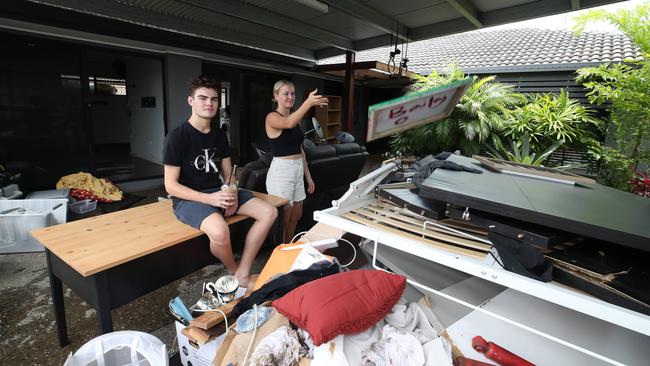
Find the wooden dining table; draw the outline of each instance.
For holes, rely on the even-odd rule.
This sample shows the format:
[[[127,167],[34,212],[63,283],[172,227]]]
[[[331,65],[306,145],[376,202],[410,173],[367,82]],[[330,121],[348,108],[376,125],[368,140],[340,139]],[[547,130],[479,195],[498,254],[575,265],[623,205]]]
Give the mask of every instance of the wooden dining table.
[[[58,337],[61,347],[69,344],[62,283],[66,285],[97,311],[100,334],[113,331],[111,310],[128,303],[150,292],[217,261],[209,249],[209,240],[204,233],[179,221],[173,214],[171,199],[32,231],[32,235],[45,247]],[[245,215],[233,215],[226,220],[230,227],[232,235],[247,230],[252,220]],[[289,201],[278,197],[255,192],[255,196],[280,209]],[[278,242],[282,237],[282,215],[280,211],[273,234]]]

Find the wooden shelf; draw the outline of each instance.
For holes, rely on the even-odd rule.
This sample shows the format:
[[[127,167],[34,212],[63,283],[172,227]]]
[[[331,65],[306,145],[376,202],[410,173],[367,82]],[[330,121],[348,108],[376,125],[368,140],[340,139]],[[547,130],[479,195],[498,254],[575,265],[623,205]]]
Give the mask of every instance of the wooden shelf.
[[[328,140],[334,139],[335,134],[340,131],[341,127],[342,113],[342,97],[338,96],[326,95],[330,103],[326,106],[314,107],[314,115],[321,125],[325,134],[324,138]]]

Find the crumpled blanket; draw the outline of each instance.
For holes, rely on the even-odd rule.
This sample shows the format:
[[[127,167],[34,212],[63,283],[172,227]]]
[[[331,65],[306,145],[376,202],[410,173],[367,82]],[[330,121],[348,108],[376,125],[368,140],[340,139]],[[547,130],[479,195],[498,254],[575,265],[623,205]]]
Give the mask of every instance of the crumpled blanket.
[[[58,189],[70,188],[70,196],[77,199],[89,199],[96,200],[100,202],[111,202],[123,200],[123,193],[119,189],[108,180],[103,178],[101,179],[95,177],[88,173],[80,172],[73,174],[67,175],[60,178],[56,185],[57,190]]]
[[[290,366],[297,365],[299,361],[306,353],[301,344],[295,331],[285,326],[282,326],[261,340],[250,357],[248,364],[258,366]]]
[[[423,344],[437,338],[436,332],[431,325],[417,303],[413,302],[407,305],[405,304],[396,304],[390,313],[385,316],[384,320],[396,328],[412,335],[416,338]]]
[[[382,329],[382,337],[380,341],[373,344],[370,349],[362,353],[362,364],[370,366],[419,366],[424,365],[425,361],[424,351],[422,345],[418,339],[411,334],[397,329],[387,323]]]

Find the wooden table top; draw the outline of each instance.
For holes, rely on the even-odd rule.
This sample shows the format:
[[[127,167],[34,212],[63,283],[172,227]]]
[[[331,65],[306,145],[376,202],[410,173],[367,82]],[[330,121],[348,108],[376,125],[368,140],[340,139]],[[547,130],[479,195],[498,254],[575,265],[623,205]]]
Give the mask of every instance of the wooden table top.
[[[41,244],[83,276],[88,276],[196,237],[202,235],[202,232],[179,221],[172,212],[172,201],[168,200],[127,209],[81,220],[35,230],[31,233]],[[288,200],[278,197],[255,192],[256,196],[276,207],[286,204]],[[244,215],[234,215],[225,220],[230,224],[246,219]]]

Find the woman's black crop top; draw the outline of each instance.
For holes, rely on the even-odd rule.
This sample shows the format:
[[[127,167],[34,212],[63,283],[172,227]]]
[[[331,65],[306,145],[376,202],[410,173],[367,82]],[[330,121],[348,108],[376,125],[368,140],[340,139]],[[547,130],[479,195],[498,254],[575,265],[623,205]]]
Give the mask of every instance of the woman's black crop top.
[[[281,134],[275,138],[269,138],[270,147],[274,157],[280,157],[301,154],[301,146],[304,139],[304,134],[299,124],[290,129],[282,129]]]

